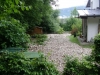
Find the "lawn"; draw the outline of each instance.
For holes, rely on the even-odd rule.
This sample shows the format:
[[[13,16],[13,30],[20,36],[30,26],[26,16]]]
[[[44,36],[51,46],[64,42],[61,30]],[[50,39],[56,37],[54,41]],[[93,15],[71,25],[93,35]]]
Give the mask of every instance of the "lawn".
[[[71,36],[68,37],[70,41],[79,45],[80,45],[80,43],[77,38],[78,37],[75,37],[71,35]]]
[[[69,40],[73,43],[75,43],[83,47],[84,48],[93,48],[93,44],[91,44],[81,45],[78,39],[76,39],[78,38],[73,36],[73,35],[69,36],[68,35]]]

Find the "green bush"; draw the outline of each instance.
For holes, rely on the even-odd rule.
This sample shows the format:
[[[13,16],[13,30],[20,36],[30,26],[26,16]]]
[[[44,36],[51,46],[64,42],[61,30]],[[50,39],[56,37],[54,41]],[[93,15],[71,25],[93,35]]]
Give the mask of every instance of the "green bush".
[[[59,27],[59,29],[55,32],[58,34],[62,34],[64,32],[63,28]]]
[[[31,69],[33,75],[59,75],[59,73],[53,64],[54,63],[52,63],[48,61],[47,60],[44,56],[42,56],[39,58],[33,59],[31,63],[31,64],[33,67],[32,71]]]
[[[94,38],[94,45],[93,56],[95,57],[95,61],[99,63],[100,63],[100,34],[98,35]]]
[[[0,75],[30,75],[31,71],[30,73],[29,67],[30,69],[30,65],[29,62],[30,64],[29,60],[25,59],[21,54],[22,53],[14,53],[4,52],[6,53],[2,53],[0,56]]]
[[[18,20],[16,20],[11,18],[10,17],[8,21],[7,19],[5,20],[1,20],[0,23],[0,49],[6,48],[9,47],[26,47],[28,42],[29,42],[29,35],[27,35],[25,29]]]
[[[35,38],[35,41],[33,41],[37,44],[38,44],[42,45],[44,42],[45,40],[46,42],[47,36],[46,34],[36,34],[31,37]]]
[[[32,59],[26,58],[24,57],[23,53],[18,52],[20,53],[14,52],[15,53],[7,52],[3,52],[5,53],[1,53],[0,56],[0,75],[59,75],[59,73],[56,69],[54,65],[48,61],[47,60],[43,55],[40,55],[40,57]]]
[[[35,34],[31,37],[36,38],[47,38],[47,35],[45,34]]]
[[[71,57],[66,57],[66,64],[64,70],[63,75],[99,75],[97,73],[97,69],[95,65],[95,64],[92,63],[94,62],[88,61],[85,59],[81,61],[78,60],[78,59]],[[72,58],[73,58],[73,59],[72,60]]]
[[[92,56],[94,60],[95,64],[97,67],[98,71],[98,75],[100,74],[100,34],[98,34],[94,39],[94,48],[92,52]]]
[[[60,34],[62,34],[64,31],[62,27],[57,23],[56,22],[53,29],[53,33]]]

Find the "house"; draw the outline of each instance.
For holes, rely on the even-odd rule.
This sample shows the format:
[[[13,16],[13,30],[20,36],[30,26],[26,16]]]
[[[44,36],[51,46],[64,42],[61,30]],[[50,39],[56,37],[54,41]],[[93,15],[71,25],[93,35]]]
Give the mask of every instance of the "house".
[[[78,15],[82,20],[82,33],[84,41],[89,42],[93,39],[94,39],[94,38],[100,31],[100,0],[88,0],[86,7],[87,8],[89,9],[77,10],[78,11]]]

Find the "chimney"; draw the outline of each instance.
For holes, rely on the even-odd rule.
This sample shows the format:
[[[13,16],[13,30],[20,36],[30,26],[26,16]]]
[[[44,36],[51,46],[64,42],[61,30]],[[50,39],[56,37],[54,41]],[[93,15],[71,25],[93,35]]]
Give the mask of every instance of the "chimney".
[[[99,1],[99,9],[100,7],[100,0]]]

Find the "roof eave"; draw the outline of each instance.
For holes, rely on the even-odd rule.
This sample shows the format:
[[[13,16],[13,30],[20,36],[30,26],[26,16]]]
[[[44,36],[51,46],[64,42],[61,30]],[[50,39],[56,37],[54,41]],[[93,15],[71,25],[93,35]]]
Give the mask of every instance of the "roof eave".
[[[88,16],[84,15],[86,16],[79,16],[79,18],[83,18],[92,17],[100,17],[100,15],[86,15]]]

